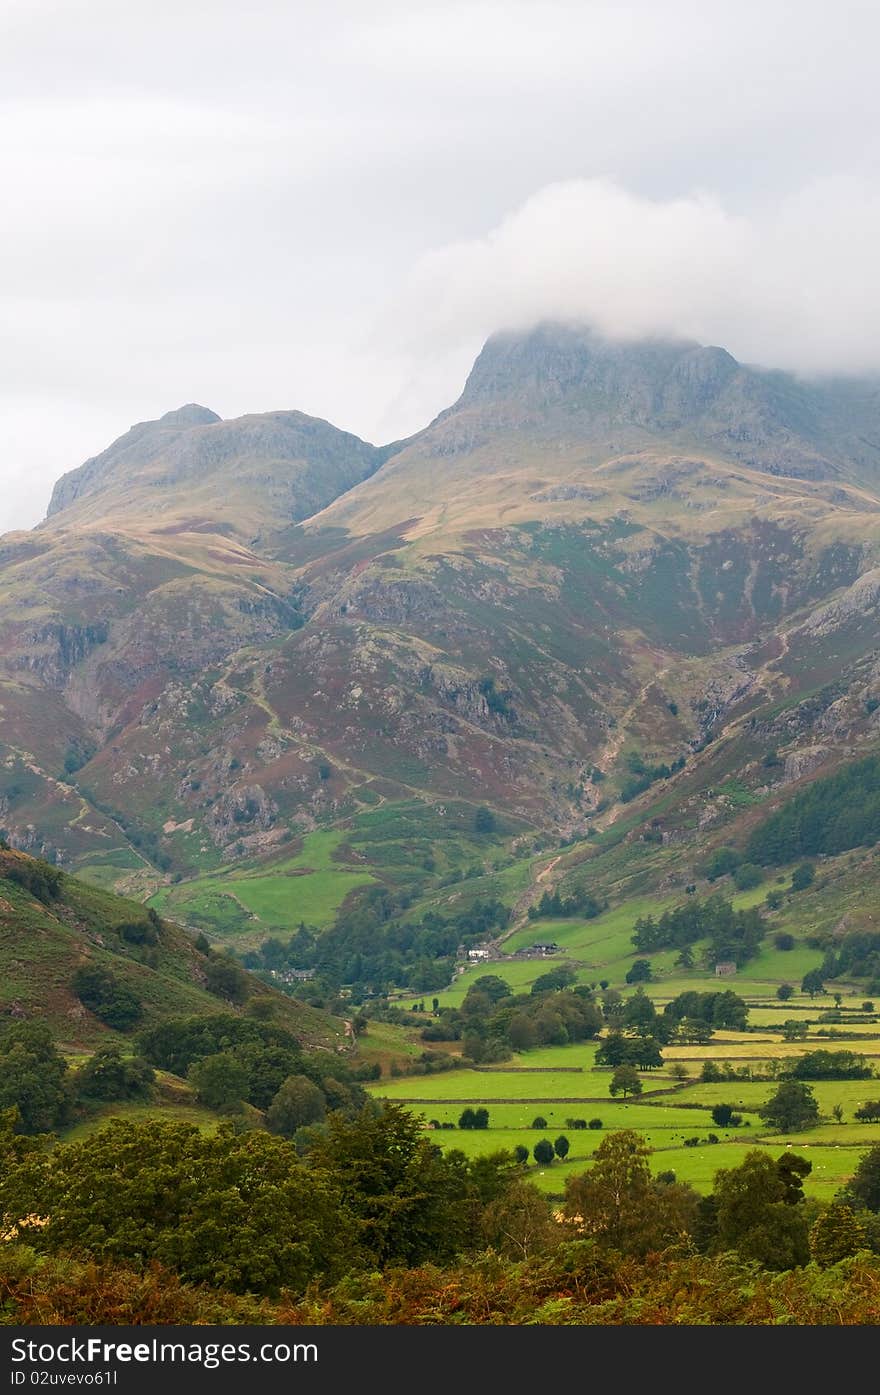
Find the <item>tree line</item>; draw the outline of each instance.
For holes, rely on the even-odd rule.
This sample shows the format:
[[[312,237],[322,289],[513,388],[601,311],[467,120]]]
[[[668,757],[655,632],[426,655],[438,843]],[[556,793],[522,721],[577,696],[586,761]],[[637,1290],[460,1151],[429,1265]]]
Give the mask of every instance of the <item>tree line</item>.
[[[181,1312],[268,1312],[272,1303],[302,1315],[319,1309],[339,1321],[404,1321],[403,1311],[431,1313],[436,1322],[451,1289],[465,1306],[447,1309],[460,1322],[479,1291],[484,1305],[473,1321],[500,1321],[514,1310],[534,1322],[596,1321],[609,1303],[619,1322],[628,1311],[623,1295],[641,1292],[651,1314],[671,1302],[667,1276],[692,1275],[672,1309],[697,1321],[749,1312],[754,1293],[818,1291],[822,1274],[826,1308],[857,1273],[874,1298],[862,1315],[880,1310],[880,1146],[866,1151],[852,1179],[829,1204],[804,1195],[812,1163],[797,1152],[752,1148],[738,1166],[717,1169],[710,1194],[701,1195],[669,1171],[653,1172],[649,1147],[630,1129],[607,1134],[586,1171],[568,1176],[561,1202],[541,1195],[510,1152],[470,1159],[458,1150],[440,1151],[401,1105],[370,1102],[350,1118],[336,1111],[293,1142],[261,1130],[237,1131],[229,1124],[209,1136],[186,1124],[113,1122],[85,1140],[48,1149],[46,1140],[18,1134],[13,1110],[0,1119],[0,1212],[7,1237],[0,1260],[7,1311],[29,1312],[26,1295],[54,1290],[57,1262],[66,1264],[69,1300],[91,1315],[120,1268],[135,1279],[131,1290],[148,1296],[152,1321],[181,1321]],[[176,1317],[165,1317],[151,1278],[159,1272]],[[531,1302],[512,1307],[513,1285],[524,1285]],[[553,1275],[546,1312],[533,1299]],[[566,1155],[561,1144],[541,1149],[541,1159]],[[408,1309],[399,1306],[403,1291],[411,1295]],[[76,1261],[91,1263],[88,1279]],[[664,1302],[649,1302],[655,1286]],[[772,1287],[763,1276],[782,1276]]]

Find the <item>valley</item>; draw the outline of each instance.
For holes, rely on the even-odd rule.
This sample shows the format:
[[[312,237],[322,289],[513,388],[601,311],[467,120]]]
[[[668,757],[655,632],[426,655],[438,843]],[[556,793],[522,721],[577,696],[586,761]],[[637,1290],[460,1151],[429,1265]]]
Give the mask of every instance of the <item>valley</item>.
[[[223,420],[195,403],[142,424],[59,481],[44,523],[0,539],[0,1045],[15,1185],[31,1185],[24,1155],[34,1138],[61,1229],[41,1242],[58,1255],[78,1229],[76,1169],[112,1168],[118,1140],[138,1196],[144,1157],[167,1154],[175,1178],[192,1166],[220,1190],[225,1168],[270,1188],[230,1222],[229,1290],[275,1299],[285,1284],[334,1283],[365,1265],[463,1264],[474,1236],[511,1257],[508,1203],[546,1247],[586,1244],[576,1209],[619,1149],[640,1150],[639,1186],[671,1228],[645,1236],[710,1258],[729,1242],[713,1220],[726,1180],[761,1168],[813,1224],[861,1205],[853,1233],[880,1254],[880,1203],[862,1180],[880,1136],[880,588],[880,387],[871,380],[807,381],[739,364],[721,349],[679,341],[606,342],[584,327],[550,324],[488,340],[458,401],[412,438],[378,448],[296,410]],[[200,1257],[201,1199],[179,1194],[189,1258],[145,1216],[141,1248],[193,1283],[214,1282]],[[293,1225],[303,1227],[312,1168],[328,1198],[314,1249],[294,1257],[267,1217],[278,1168]],[[437,1211],[399,1234],[363,1183],[365,1148],[387,1163],[388,1194]],[[733,1250],[773,1268],[774,1249],[737,1241]],[[255,1278],[247,1246],[266,1242],[273,1257]],[[809,1258],[807,1223],[797,1221],[789,1255]],[[70,1168],[71,1192],[50,1190]]]

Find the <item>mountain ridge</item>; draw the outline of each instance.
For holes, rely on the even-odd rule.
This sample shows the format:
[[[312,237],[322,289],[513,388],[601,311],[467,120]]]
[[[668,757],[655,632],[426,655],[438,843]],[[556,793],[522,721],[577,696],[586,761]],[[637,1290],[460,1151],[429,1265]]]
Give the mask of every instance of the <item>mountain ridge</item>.
[[[558,326],[488,341],[458,401],[411,439],[376,448],[296,411],[208,422],[195,404],[140,426],[68,477],[52,516],[33,533],[8,535],[0,549],[5,595],[0,601],[0,821],[15,844],[147,892],[285,856],[286,842],[330,830],[341,838],[338,869],[416,885],[433,855],[420,839],[383,849],[378,808],[440,835],[436,807],[455,809],[458,828],[487,804],[505,829],[576,838],[637,815],[650,793],[632,789],[654,771],[671,798],[712,769],[715,741],[730,738],[735,768],[751,769],[759,720],[795,766],[821,745],[833,753],[870,744],[878,597],[871,578],[880,563],[880,510],[868,444],[849,450],[877,406],[871,383],[810,387],[739,365],[721,349],[684,344],[608,345],[586,330]],[[830,743],[810,692],[836,685],[837,728]],[[325,872],[298,862],[288,877],[292,895]],[[790,728],[771,715],[781,704],[800,714]],[[835,412],[852,418],[835,436]]]

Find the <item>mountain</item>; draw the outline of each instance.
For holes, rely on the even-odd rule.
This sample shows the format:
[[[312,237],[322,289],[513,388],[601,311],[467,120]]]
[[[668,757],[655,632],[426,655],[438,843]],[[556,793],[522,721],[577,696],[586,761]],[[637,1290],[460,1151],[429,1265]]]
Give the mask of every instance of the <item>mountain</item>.
[[[276,412],[224,421],[207,409],[191,403],[156,420],[135,425],[105,451],[62,477],[54,488],[46,518],[62,522],[65,527],[132,526],[170,533],[198,531],[219,532],[244,537],[306,518],[378,469],[385,453],[323,421],[295,411]]]
[[[688,840],[714,786],[736,778],[747,790],[768,785],[760,761],[772,750],[792,784],[877,743],[877,606],[880,599],[880,383],[844,380],[813,383],[739,364],[723,349],[679,342],[608,343],[580,326],[545,325],[527,333],[494,335],[480,354],[459,400],[412,439],[379,449],[295,411],[223,421],[194,405],[140,426],[58,483],[46,523],[0,540],[3,598],[0,602],[0,821],[13,843],[140,896],[156,894],[171,914],[252,941],[300,923],[328,925],[346,897],[389,885],[421,897],[443,879],[495,874],[513,846],[627,829],[663,795],[670,838]],[[495,833],[474,825],[482,805],[494,811]]]

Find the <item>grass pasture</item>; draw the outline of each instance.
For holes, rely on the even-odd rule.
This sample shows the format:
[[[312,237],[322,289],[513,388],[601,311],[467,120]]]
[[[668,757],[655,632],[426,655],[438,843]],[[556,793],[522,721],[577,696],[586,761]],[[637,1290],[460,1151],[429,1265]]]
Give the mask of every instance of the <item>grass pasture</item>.
[[[370,1087],[372,1094],[404,1103],[425,1122],[456,1124],[464,1107],[486,1106],[491,1120],[486,1130],[430,1129],[430,1136],[443,1148],[461,1148],[468,1156],[523,1145],[531,1150],[540,1138],[568,1137],[571,1150],[564,1162],[529,1167],[528,1176],[549,1194],[562,1194],[566,1176],[588,1167],[593,1153],[610,1130],[634,1128],[653,1150],[652,1166],[708,1192],[718,1168],[737,1166],[752,1146],[778,1153],[793,1145],[813,1162],[806,1192],[829,1200],[852,1173],[864,1149],[880,1142],[880,1124],[859,1124],[853,1112],[869,1099],[880,1098],[880,1079],[810,1082],[821,1111],[817,1126],[785,1137],[772,1132],[757,1112],[778,1087],[772,1072],[810,1050],[853,1051],[880,1076],[880,1021],[860,1008],[866,994],[855,985],[844,985],[839,1021],[824,1024],[820,1018],[836,1005],[828,992],[811,998],[799,992],[803,975],[821,963],[821,952],[805,941],[812,923],[799,927],[786,920],[796,940],[789,951],[776,948],[771,928],[757,954],[731,978],[720,978],[705,969],[682,970],[672,949],[650,955],[652,978],[644,987],[659,1009],[681,992],[734,990],[749,1006],[749,1031],[717,1030],[707,1045],[671,1045],[663,1048],[664,1068],[642,1074],[643,1095],[632,1101],[609,1097],[610,1069],[595,1066],[595,1043],[536,1047],[498,1065],[382,1080]],[[474,980],[487,973],[504,979],[515,993],[528,993],[536,978],[563,963],[575,970],[578,983],[600,984],[603,980],[626,996],[634,991],[624,979],[636,955],[630,939],[638,916],[657,914],[682,898],[650,899],[642,895],[591,919],[538,919],[501,942],[501,957],[465,968],[448,990],[436,994],[441,1005],[459,1006]],[[712,1122],[711,1109],[721,1103],[731,1104],[744,1119],[740,1127],[723,1129]],[[560,952],[542,959],[515,959],[513,953],[541,940],[556,942]],[[807,1039],[786,1042],[781,1027],[790,1017],[807,1024]],[[699,1078],[707,1059],[735,1075],[732,1079],[709,1083]],[[767,885],[732,897],[738,908],[756,904],[766,896]],[[575,1129],[565,1123],[567,1119],[601,1119],[602,1128]],[[780,1001],[776,992],[784,982],[796,989],[792,1000]],[[688,1076],[679,1082],[671,1067],[686,1066]],[[537,1115],[547,1121],[544,1129],[531,1128]],[[833,1119],[835,1105],[842,1111],[842,1122]]]
[[[202,928],[216,936],[233,940],[238,948],[249,948],[276,932],[292,933],[302,922],[322,929],[331,924],[348,893],[375,880],[370,872],[333,859],[344,838],[340,831],[319,830],[306,836],[301,852],[281,860],[232,872],[215,872],[160,890],[149,902],[162,914]]]

